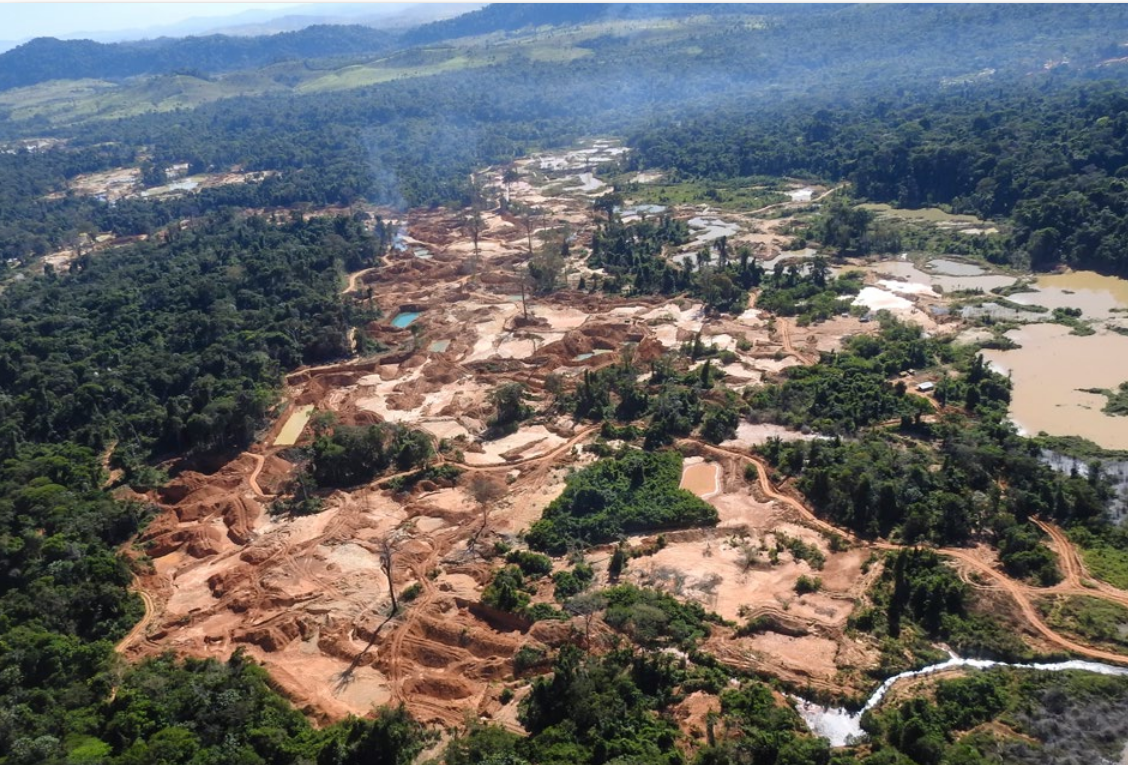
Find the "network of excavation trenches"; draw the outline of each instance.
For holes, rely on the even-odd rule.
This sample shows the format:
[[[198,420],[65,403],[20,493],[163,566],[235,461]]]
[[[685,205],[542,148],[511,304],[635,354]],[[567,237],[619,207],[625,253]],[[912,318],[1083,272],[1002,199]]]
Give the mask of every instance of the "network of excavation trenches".
[[[801,332],[778,317],[772,327],[754,308],[737,317],[709,317],[692,301],[597,295],[566,288],[548,298],[521,296],[531,234],[535,247],[545,231],[568,223],[578,254],[591,241],[591,198],[601,190],[587,170],[615,146],[597,143],[580,151],[520,163],[523,179],[504,190],[513,200],[542,208],[532,232],[526,219],[489,211],[476,254],[459,213],[440,209],[408,213],[400,249],[377,268],[349,276],[348,299],[373,303],[385,317],[359,330],[388,349],[372,357],[296,371],[287,377],[284,399],[273,425],[249,450],[210,473],[185,470],[148,498],[162,509],[139,540],[153,566],[135,582],[146,602],[146,617],[119,646],[135,658],[162,652],[223,658],[241,649],[265,665],[279,688],[309,715],[324,722],[401,701],[422,721],[457,726],[470,714],[520,730],[515,713],[525,682],[514,671],[513,656],[524,646],[544,652],[571,641],[597,650],[611,633],[599,620],[530,623],[480,605],[481,592],[499,561],[488,557],[497,540],[520,546],[520,534],[562,490],[567,472],[597,459],[585,449],[597,430],[565,416],[537,416],[506,438],[483,441],[490,391],[507,382],[523,383],[538,411],[551,399],[544,386],[550,374],[572,385],[585,371],[616,362],[627,345],[641,366],[701,334],[706,342],[735,353],[738,361],[720,367],[726,385],[738,390],[836,347],[844,335],[875,329],[845,316]],[[687,486],[718,507],[717,528],[667,533],[665,548],[631,562],[624,579],[694,599],[731,621],[763,615],[770,629],[742,638],[726,627],[717,629],[705,648],[731,667],[837,693],[864,693],[880,654],[874,641],[846,631],[847,620],[881,568],[866,561],[878,546],[855,542],[842,553],[829,549],[831,528],[814,517],[788,488],[773,486],[748,449],[770,436],[804,437],[769,426],[745,425],[720,448],[687,440]],[[396,494],[381,480],[325,497],[322,512],[304,517],[272,516],[267,509],[293,476],[292,449],[311,438],[305,423],[317,411],[332,412],[341,424],[402,423],[450,441],[461,452],[458,482],[420,482],[410,493]],[[1001,576],[986,550],[946,551],[1035,644],[1115,661],[1124,659],[1068,641],[1044,625],[1030,604],[1031,589]],[[764,258],[777,257],[784,238],[770,234],[779,221],[733,216],[740,236],[757,237]],[[784,534],[821,549],[827,562],[819,572],[787,552],[771,554]],[[415,595],[394,617],[381,557],[385,545],[392,546],[394,591]],[[1080,566],[1066,540],[1055,534],[1054,543],[1069,561],[1063,592],[1082,588]],[[481,506],[465,488],[475,479],[494,482],[500,498]],[[584,553],[603,583],[611,548]],[[802,574],[821,577],[821,591],[799,596],[794,585]],[[567,270],[571,288],[590,271],[578,255]],[[1128,595],[1103,587],[1095,592],[1128,603]],[[759,479],[746,480],[745,466],[756,464]],[[550,585],[533,600],[551,602]],[[503,189],[499,168],[487,180]]]

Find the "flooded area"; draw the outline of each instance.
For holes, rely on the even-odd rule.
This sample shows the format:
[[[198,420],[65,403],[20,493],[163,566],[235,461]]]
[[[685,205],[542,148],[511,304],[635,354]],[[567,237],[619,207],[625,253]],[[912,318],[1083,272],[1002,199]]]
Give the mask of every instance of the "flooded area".
[[[645,217],[651,217],[659,215],[667,211],[667,207],[662,205],[652,204],[640,204],[632,206],[624,207],[619,210],[620,216],[624,222],[632,222],[640,220]]]
[[[1067,326],[1041,323],[1024,326],[1005,334],[1021,348],[1006,351],[986,350],[983,356],[997,369],[1011,376],[1014,386],[1010,411],[1013,420],[1026,434],[1080,435],[1108,449],[1128,449],[1128,420],[1101,412],[1107,400],[1104,395],[1085,392],[1079,389],[1096,388],[1115,389],[1128,379],[1128,337],[1106,330],[1087,336],[1073,335]]]
[[[1016,277],[989,273],[977,265],[943,259],[935,259],[928,262],[928,272],[919,268],[910,261],[906,259],[881,261],[872,265],[868,270],[878,275],[928,287],[939,287],[941,291],[948,292],[963,290],[980,290],[986,293],[994,289],[1010,286],[1015,283]]]
[[[1101,476],[1111,484],[1114,493],[1108,504],[1108,513],[1113,522],[1123,524],[1128,516],[1128,460],[1102,459],[1100,469]],[[1042,449],[1040,459],[1056,471],[1067,474],[1074,472],[1084,477],[1089,475],[1091,461],[1068,456],[1049,449]]]
[[[308,405],[299,408],[292,413],[274,441],[274,446],[292,446],[296,444],[316,408],[314,405]]]
[[[1087,271],[1077,271],[1039,277],[1034,285],[1037,291],[1015,294],[1010,298],[1014,303],[1043,306],[1050,309],[1059,308],[1078,308],[1082,310],[1082,318],[1104,320],[1113,318],[1120,312],[1128,311],[1128,281]]]
[[[697,247],[723,237],[735,236],[741,230],[736,223],[724,220],[718,217],[703,215],[691,218],[686,222],[695,235],[692,246]]]
[[[607,349],[596,349],[591,352],[583,353],[577,355],[572,359],[575,361],[580,362],[588,360],[596,356],[603,355],[612,352]]]

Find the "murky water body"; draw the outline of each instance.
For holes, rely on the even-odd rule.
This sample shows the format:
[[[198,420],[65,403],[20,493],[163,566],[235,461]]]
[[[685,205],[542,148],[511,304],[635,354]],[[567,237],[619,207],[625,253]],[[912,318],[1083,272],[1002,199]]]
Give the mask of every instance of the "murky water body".
[[[1079,435],[1109,449],[1128,449],[1128,419],[1104,414],[1102,410],[1107,401],[1104,395],[1079,390],[1089,388],[1116,389],[1121,382],[1128,381],[1128,337],[1104,330],[1089,336],[1072,335],[1069,327],[1053,324],[1032,324],[1008,332],[1006,336],[1020,345],[1019,349],[1004,351],[988,350],[982,355],[999,371],[1010,374],[1014,385],[1010,410],[1012,419],[1026,434]]]
[[[1119,313],[1116,309],[1128,309],[1128,280],[1098,274],[1094,272],[1079,271],[1066,274],[1051,275],[1040,277],[1035,284],[1037,292],[1017,293],[1010,298],[1013,302],[1031,305],[1039,305],[1049,308],[1081,308],[1083,319],[1104,319],[1113,318]]]
[[[681,480],[680,488],[686,489],[700,497],[706,497],[715,494],[718,489],[720,467],[714,463],[705,462],[685,466]]]

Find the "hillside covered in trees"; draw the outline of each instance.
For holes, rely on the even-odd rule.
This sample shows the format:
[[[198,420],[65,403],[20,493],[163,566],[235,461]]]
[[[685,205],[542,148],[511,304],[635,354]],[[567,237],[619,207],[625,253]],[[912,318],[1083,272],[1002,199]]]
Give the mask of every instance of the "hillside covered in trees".
[[[978,87],[956,86],[937,93],[818,108],[813,103],[769,117],[760,110],[736,111],[636,134],[633,167],[675,168],[689,178],[735,178],[759,175],[796,175],[851,181],[858,197],[908,208],[942,205],[954,212],[1012,221],[1015,227],[1005,256],[1011,264],[1043,270],[1062,264],[1120,274],[1128,271],[1125,255],[1128,214],[1128,101],[1117,83],[1054,83],[1052,78],[1036,87],[1028,83]]]

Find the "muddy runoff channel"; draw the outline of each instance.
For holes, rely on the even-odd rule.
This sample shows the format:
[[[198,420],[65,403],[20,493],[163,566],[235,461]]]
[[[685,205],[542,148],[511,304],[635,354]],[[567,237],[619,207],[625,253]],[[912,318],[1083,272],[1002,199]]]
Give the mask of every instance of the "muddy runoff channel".
[[[797,710],[813,733],[829,740],[832,746],[845,746],[867,736],[861,726],[861,718],[865,712],[877,707],[896,683],[905,679],[925,676],[955,669],[986,669],[996,667],[1007,667],[1040,671],[1084,671],[1113,676],[1128,676],[1128,667],[1122,667],[1090,661],[1074,660],[1052,663],[1015,664],[986,660],[961,658],[953,654],[948,660],[916,670],[904,672],[889,678],[874,692],[860,711],[852,712],[842,708],[821,706],[794,696]]]

